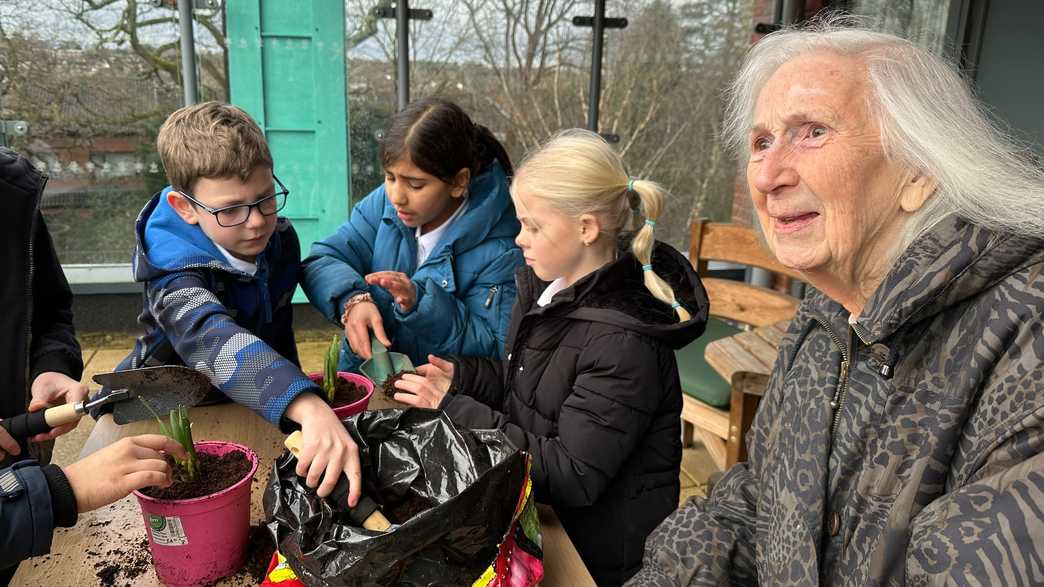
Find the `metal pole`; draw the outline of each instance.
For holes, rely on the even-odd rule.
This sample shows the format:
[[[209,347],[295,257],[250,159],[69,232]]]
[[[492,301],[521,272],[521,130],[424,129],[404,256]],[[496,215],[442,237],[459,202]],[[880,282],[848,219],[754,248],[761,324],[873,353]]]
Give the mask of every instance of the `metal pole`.
[[[778,0],[779,4],[779,23],[785,26],[793,25],[798,22],[803,18],[804,8],[804,0]]]
[[[594,6],[593,25],[592,61],[589,94],[589,107],[587,127],[590,131],[598,132],[599,111],[601,82],[603,42],[605,23],[605,0],[595,0]]]
[[[397,66],[397,77],[398,83],[397,94],[399,110],[403,110],[409,102],[409,13],[408,0],[397,0],[396,7]]]
[[[198,98],[194,44],[193,21],[192,13],[193,7],[193,0],[178,0],[182,80],[185,106],[192,105],[198,103]]]

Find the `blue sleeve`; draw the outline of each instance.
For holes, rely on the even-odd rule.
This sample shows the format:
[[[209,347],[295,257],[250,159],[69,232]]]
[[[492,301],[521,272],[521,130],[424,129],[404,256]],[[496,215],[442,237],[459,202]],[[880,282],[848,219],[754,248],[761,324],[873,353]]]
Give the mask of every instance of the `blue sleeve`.
[[[152,314],[185,365],[204,373],[214,385],[234,401],[253,410],[277,427],[286,408],[301,393],[307,391],[320,393],[319,388],[301,372],[298,367],[248,330],[238,325],[221,302],[208,288],[204,276],[195,271],[188,270],[172,274],[157,283],[149,282],[148,301]]]
[[[431,345],[433,355],[449,355],[482,356],[496,359],[501,357],[510,323],[511,311],[515,296],[514,270],[523,263],[521,249],[511,247],[492,260],[482,271],[468,291],[449,293],[429,278],[422,283],[414,282],[417,289],[417,304],[406,314],[395,304],[395,317],[414,333],[422,333]]]
[[[23,461],[10,468],[0,470],[0,568],[10,567],[27,558],[49,553],[55,524],[49,487],[42,470],[34,461]]]
[[[360,292],[370,291],[363,277],[372,271],[374,247],[386,200],[383,187],[375,190],[355,206],[349,220],[342,224],[333,235],[312,245],[307,258],[303,261],[302,288],[311,303],[331,322],[339,324],[343,302],[350,296]]]

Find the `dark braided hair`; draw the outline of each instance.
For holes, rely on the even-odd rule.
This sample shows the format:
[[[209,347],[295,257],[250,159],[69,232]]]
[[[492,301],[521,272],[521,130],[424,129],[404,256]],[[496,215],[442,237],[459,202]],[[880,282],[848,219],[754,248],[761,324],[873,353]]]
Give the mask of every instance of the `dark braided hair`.
[[[473,123],[469,116],[455,103],[435,96],[412,101],[406,108],[394,115],[380,144],[381,164],[386,168],[407,156],[421,170],[448,183],[463,169],[469,169],[473,178],[485,171],[494,160],[499,161],[506,175],[510,177],[514,172],[506,150],[487,127]]]

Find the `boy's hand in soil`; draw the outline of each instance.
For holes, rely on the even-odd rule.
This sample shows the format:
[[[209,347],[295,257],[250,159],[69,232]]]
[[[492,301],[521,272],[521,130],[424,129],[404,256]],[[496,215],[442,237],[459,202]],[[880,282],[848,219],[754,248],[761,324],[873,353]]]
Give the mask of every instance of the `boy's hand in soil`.
[[[372,330],[380,342],[390,349],[391,343],[387,336],[383,327],[383,322],[377,306],[371,302],[362,302],[351,307],[344,325],[344,332],[350,348],[357,355],[363,359],[368,359],[372,357],[370,341],[370,331]]]
[[[365,280],[370,285],[375,285],[386,289],[393,297],[395,301],[400,307],[402,312],[409,312],[414,306],[416,302],[416,288],[411,279],[405,273],[393,271],[380,271],[366,275]]]
[[[43,372],[34,379],[31,388],[31,394],[32,398],[28,406],[28,411],[33,412],[69,403],[76,403],[84,400],[87,396],[89,390],[86,386],[62,373],[54,372]],[[55,438],[70,431],[76,427],[79,422],[78,418],[71,423],[54,428],[49,432],[31,437],[30,441],[39,442]]]
[[[187,457],[182,446],[166,436],[157,433],[123,438],[63,468],[64,472],[76,499],[78,513],[83,513],[109,504],[121,499],[133,491],[149,486],[166,487],[172,484],[170,467],[162,453],[167,453],[179,458]]]
[[[395,383],[395,387],[404,391],[406,393],[395,393],[394,399],[415,407],[437,409],[447,393],[452,382],[454,364],[429,354],[430,363],[417,368],[418,375],[406,373]]]
[[[325,497],[333,491],[341,474],[346,474],[349,481],[348,506],[356,507],[361,491],[361,468],[357,446],[329,405],[314,393],[302,393],[287,407],[286,416],[301,425],[303,445],[297,457],[296,475],[305,478],[307,487],[316,488],[318,497]]]

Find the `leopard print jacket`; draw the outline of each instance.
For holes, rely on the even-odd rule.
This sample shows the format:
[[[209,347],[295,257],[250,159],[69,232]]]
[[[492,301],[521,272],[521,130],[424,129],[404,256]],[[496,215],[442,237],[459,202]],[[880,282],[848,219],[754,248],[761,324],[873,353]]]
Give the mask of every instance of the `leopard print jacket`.
[[[994,232],[951,218],[916,240],[901,256],[853,326],[842,306],[813,290],[806,296],[781,346],[769,385],[749,435],[750,459],[729,469],[706,499],[693,498],[660,525],[647,541],[642,571],[627,584],[634,586],[665,585],[1044,585],[1044,293],[1044,240]]]

